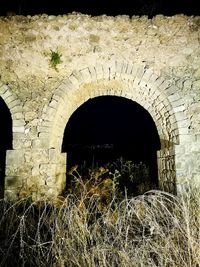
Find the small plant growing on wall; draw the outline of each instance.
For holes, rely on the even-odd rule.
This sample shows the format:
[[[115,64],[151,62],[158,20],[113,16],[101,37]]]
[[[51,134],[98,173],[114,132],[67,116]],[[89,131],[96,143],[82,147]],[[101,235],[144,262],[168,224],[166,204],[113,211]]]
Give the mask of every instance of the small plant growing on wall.
[[[55,51],[51,50],[50,57],[50,63],[51,67],[55,69],[57,72],[58,68],[57,70],[57,65],[61,63],[63,61],[61,60],[62,54],[57,51]]]

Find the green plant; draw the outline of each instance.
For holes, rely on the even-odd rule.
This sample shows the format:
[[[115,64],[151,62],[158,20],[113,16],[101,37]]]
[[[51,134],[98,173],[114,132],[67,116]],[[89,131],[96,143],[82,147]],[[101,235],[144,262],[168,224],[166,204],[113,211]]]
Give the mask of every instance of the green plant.
[[[130,160],[126,160],[121,157],[122,158],[119,158],[115,161],[108,164],[105,166],[110,170],[110,174],[114,177],[113,178],[116,182],[118,191],[122,193],[126,192],[129,198],[137,195],[142,194],[151,189],[156,189],[156,187],[151,181],[151,179],[149,173],[149,168],[142,162],[136,163]]]
[[[50,57],[50,61],[51,67],[55,69],[56,71],[57,69],[57,65],[61,63],[63,61],[61,60],[62,54],[57,51],[55,51],[51,50]]]

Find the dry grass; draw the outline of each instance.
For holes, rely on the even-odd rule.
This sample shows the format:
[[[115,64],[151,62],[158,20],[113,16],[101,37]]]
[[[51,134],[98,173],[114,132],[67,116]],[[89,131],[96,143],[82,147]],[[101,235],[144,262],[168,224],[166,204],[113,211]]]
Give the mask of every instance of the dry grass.
[[[185,195],[175,196],[159,191],[149,191],[148,193],[129,199],[125,199],[119,203],[114,197],[107,206],[102,206],[99,196],[94,194],[86,201],[83,194],[81,199],[73,195],[58,199],[51,204],[44,201],[34,203],[29,199],[25,199],[13,204],[4,201],[0,201],[0,266],[34,266],[73,267],[77,266],[84,267],[117,267],[121,266],[128,267],[156,266],[163,267],[200,267],[200,239],[199,206],[196,200],[196,193],[189,192]]]

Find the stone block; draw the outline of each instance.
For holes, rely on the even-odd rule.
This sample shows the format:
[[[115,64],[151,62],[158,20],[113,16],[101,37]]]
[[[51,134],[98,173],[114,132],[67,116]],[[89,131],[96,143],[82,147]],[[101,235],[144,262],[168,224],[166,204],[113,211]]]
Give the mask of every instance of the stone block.
[[[23,106],[17,105],[13,107],[12,110],[12,114],[18,113],[22,113],[22,107]]]
[[[123,67],[123,62],[119,61],[116,61],[115,64],[115,70],[118,77],[121,77],[121,75]]]
[[[21,187],[22,187],[22,178],[19,176],[6,176],[5,181],[5,188],[11,190],[11,189],[15,189]]]
[[[150,78],[149,80],[149,84],[150,83],[154,84],[158,78],[159,76],[154,73],[153,73]]]
[[[27,163],[32,163],[30,162],[34,163],[33,160],[32,154],[32,150],[30,149],[26,149],[24,152],[24,156],[26,164]]]
[[[193,85],[193,89],[198,91],[199,89],[200,91],[200,79],[195,81],[194,80],[192,87]]]
[[[12,118],[16,120],[18,120],[22,119],[23,121],[24,117],[24,116],[20,109],[21,108],[16,108],[21,111],[12,113]]]
[[[58,89],[54,92],[54,94],[52,98],[54,100],[58,103],[62,105],[65,101],[66,96],[65,93],[62,93],[64,92]]]
[[[24,133],[19,133],[13,132],[13,140],[22,140],[26,139]]]
[[[82,76],[83,82],[88,83],[92,82],[91,81],[91,77],[90,72],[88,68],[84,68],[86,69],[82,69],[80,72]]]
[[[48,128],[52,126],[52,121],[46,120],[42,121],[42,125],[41,123],[42,127],[48,127]]]
[[[165,81],[164,78],[160,77],[158,77],[153,84],[156,88],[160,87],[161,84]]]
[[[195,134],[196,143],[197,142],[199,142],[200,144],[200,134]]]
[[[174,111],[175,113],[178,112],[185,111],[185,105],[179,105],[181,106],[174,107]]]
[[[128,62],[127,65],[126,72],[128,75],[132,74],[132,69],[133,71],[134,65],[132,63]]]
[[[49,155],[49,162],[52,163],[59,163],[60,161],[65,163],[63,164],[66,164],[66,153],[61,153],[59,150],[55,149],[51,148],[53,149],[49,149],[48,151]]]
[[[103,66],[100,64],[96,64],[95,67],[97,80],[101,80],[103,77]]]
[[[57,101],[54,99],[53,98],[49,104],[49,106],[55,109],[57,109],[58,105],[58,101]]]
[[[180,144],[189,143],[191,141],[190,136],[189,134],[180,134],[179,136],[179,140]]]
[[[18,126],[22,127],[20,126],[25,126],[25,120],[21,119],[15,119],[11,122],[13,123],[13,127],[20,127]]]
[[[70,78],[68,78],[70,82],[71,82],[74,89],[77,89],[80,85],[80,83],[76,76],[72,73],[69,77]]]
[[[47,186],[51,188],[55,187],[56,183],[55,178],[51,177],[48,177],[46,180],[46,182]]]
[[[13,126],[13,132],[16,133],[24,133],[25,131],[25,127],[23,126]]]
[[[96,82],[97,81],[97,77],[96,70],[94,67],[88,67],[89,73],[90,71],[91,80],[92,82]]]
[[[48,149],[36,149],[31,151],[32,153],[33,162],[35,163],[44,164],[48,164],[49,162],[49,156]]]
[[[18,199],[18,193],[16,189],[11,190],[13,189],[6,189],[4,193],[4,197],[5,201],[10,201],[8,202],[12,201],[10,202],[16,202]]]
[[[161,102],[160,102],[155,105],[158,110],[160,111],[165,107],[163,103]]]
[[[116,73],[115,68],[110,68],[109,78],[110,80],[114,80],[116,77]]]
[[[46,114],[44,114],[44,117],[48,118],[50,120],[54,118],[56,111],[56,109],[51,106],[48,106],[48,108],[46,112]]]
[[[45,125],[41,126],[38,126],[37,128],[37,132],[40,133],[46,133],[44,134],[49,133],[50,133],[51,128],[48,126],[43,126]]]
[[[8,104],[10,109],[12,105],[12,108],[16,106],[18,102],[18,106],[20,102],[20,101],[16,99],[16,96],[11,94],[6,98],[5,99],[7,104],[7,106]]]
[[[56,187],[59,193],[61,193],[65,187],[66,183],[66,174],[64,173],[57,173],[56,176]]]
[[[137,69],[137,70],[134,81],[134,86],[137,86],[140,82],[144,74],[145,70],[145,65],[139,65]]]
[[[49,148],[49,138],[35,138],[37,139],[33,139],[32,142],[32,148],[34,149],[36,148],[45,149]]]
[[[46,191],[46,195],[49,197],[47,198],[50,198],[51,200],[58,195],[56,188],[50,188]]]
[[[169,96],[175,94],[177,91],[177,87],[173,85],[170,86],[165,89],[165,93]]]
[[[159,87],[159,89],[163,90],[163,91],[170,87],[171,83],[172,82],[166,80],[162,83],[161,84]]]
[[[189,131],[187,127],[183,127],[185,128],[179,128],[178,130],[180,135],[184,135],[189,133]]]
[[[185,118],[186,118],[184,113],[181,111],[180,112],[176,112],[175,115],[177,121],[185,120]]]
[[[67,79],[65,79],[59,87],[61,89],[62,87],[62,90],[66,91],[67,90],[68,91],[76,89],[75,88],[74,84],[72,82],[68,77]]]
[[[185,101],[184,98],[180,98],[180,99],[175,100],[177,101],[173,101],[173,106],[174,108],[180,106],[185,105]]]
[[[24,145],[25,140],[18,139],[14,139],[13,142],[13,149],[18,150],[16,149],[21,149],[25,146]],[[31,147],[31,143],[30,141],[30,145]]]
[[[1,97],[5,100],[10,97],[12,96],[12,92],[9,90],[5,90],[7,91],[3,91],[5,92],[1,94]],[[6,102],[7,102],[7,101],[6,100]]]
[[[5,92],[10,89],[9,88],[7,85],[1,83],[0,86],[0,95],[4,100],[4,96],[3,98]]]
[[[39,165],[39,171],[41,175],[46,175],[44,176],[51,177],[49,176],[55,177],[56,172],[57,164],[56,164],[43,163]]]
[[[6,166],[20,166],[24,164],[25,160],[24,155],[24,151],[22,150],[7,150],[6,153]]]
[[[33,178],[35,175],[36,177],[39,176],[40,172],[39,164],[34,164],[34,167],[32,169],[32,174]]]
[[[142,84],[146,84],[150,79],[153,74],[153,70],[149,68],[147,69],[146,69],[140,83],[142,86]]]
[[[56,164],[56,175],[59,174],[66,174],[66,161],[65,164],[61,164],[61,162],[58,164]]]
[[[105,64],[104,66],[103,64],[103,76],[105,80],[109,80],[110,78],[110,65],[109,64]]]
[[[175,93],[170,95],[169,94],[168,98],[170,102],[172,102],[176,101],[180,99],[180,95],[177,93]]]

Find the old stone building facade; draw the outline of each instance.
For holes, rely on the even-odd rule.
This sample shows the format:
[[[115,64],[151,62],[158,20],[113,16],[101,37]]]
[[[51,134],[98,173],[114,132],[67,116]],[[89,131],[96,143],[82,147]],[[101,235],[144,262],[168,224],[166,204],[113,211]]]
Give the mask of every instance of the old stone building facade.
[[[180,15],[171,17],[157,16],[153,18],[120,16],[114,17],[103,16],[95,17],[74,13],[62,16],[17,16],[0,18],[0,96],[7,106],[12,119],[12,149],[7,149],[6,158],[4,192],[5,198],[14,199],[31,194],[34,199],[45,197],[51,198],[61,193],[66,184],[66,160],[67,156],[61,149],[65,127],[72,114],[88,99],[104,95],[120,96],[135,101],[147,110],[153,119],[157,128],[161,144],[161,148],[157,155],[160,189],[169,190],[175,185],[179,191],[190,183],[198,187],[200,171],[200,26],[200,17],[191,17]],[[61,62],[54,68],[51,63],[52,51],[60,56]],[[1,130],[5,126],[2,121]]]

